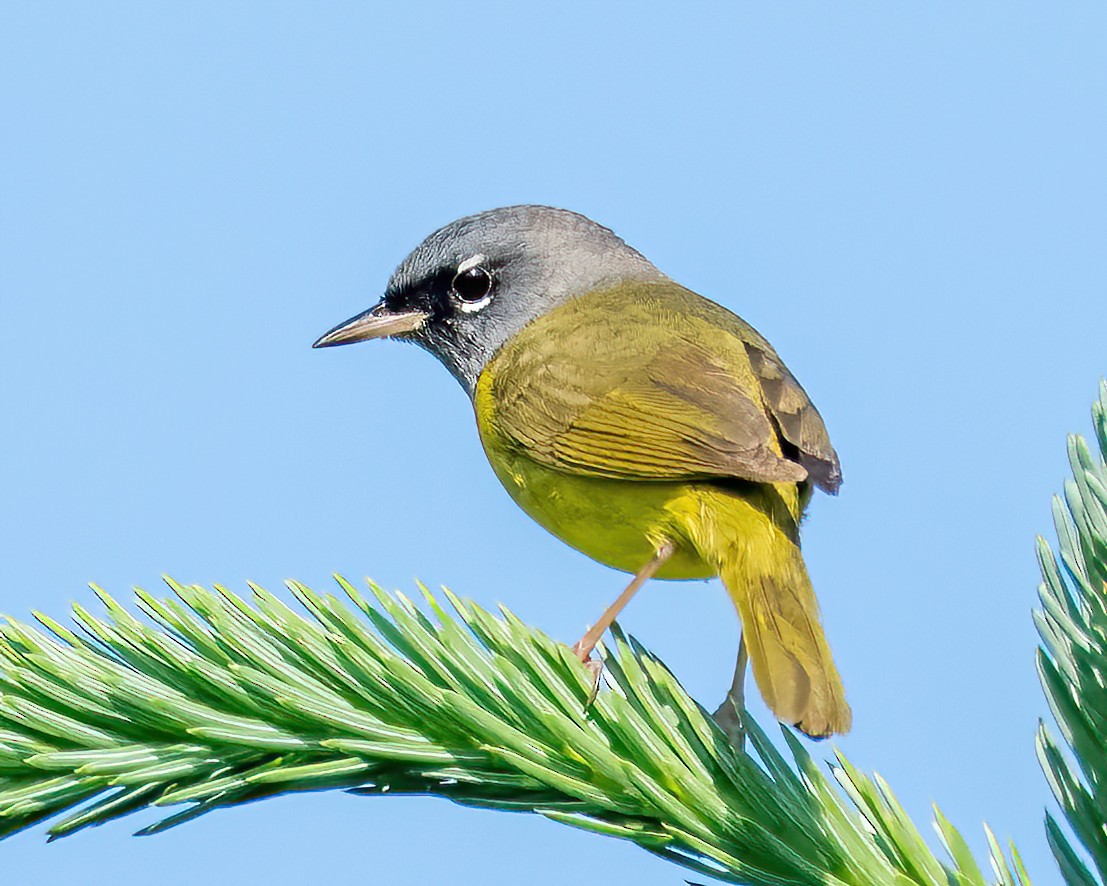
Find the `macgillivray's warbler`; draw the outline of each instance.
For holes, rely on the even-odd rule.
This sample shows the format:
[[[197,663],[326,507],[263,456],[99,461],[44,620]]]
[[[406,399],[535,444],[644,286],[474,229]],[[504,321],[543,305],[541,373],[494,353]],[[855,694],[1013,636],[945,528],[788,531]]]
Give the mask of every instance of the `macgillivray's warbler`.
[[[492,210],[457,220],[430,235],[397,267],[379,304],[334,328],[314,344],[323,347],[387,337],[416,343],[437,356],[470,395],[483,448],[496,475],[523,510],[560,539],[600,562],[635,576],[626,589],[573,649],[586,662],[601,635],[648,578],[699,579],[720,576],[739,613],[743,631],[732,689],[715,716],[732,734],[739,734],[747,653],[758,687],[775,716],[815,738],[849,731],[851,712],[820,621],[817,602],[800,552],[798,526],[814,486],[834,494],[841,483],[840,465],[819,412],[769,343],[740,317],[674,282],[609,230],[569,210],[527,205]]]

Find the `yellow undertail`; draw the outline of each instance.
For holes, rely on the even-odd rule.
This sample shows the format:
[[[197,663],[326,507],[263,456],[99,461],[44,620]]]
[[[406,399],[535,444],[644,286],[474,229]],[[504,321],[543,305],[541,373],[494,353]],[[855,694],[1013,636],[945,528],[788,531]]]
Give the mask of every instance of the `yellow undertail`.
[[[778,496],[782,487],[760,486],[756,492],[745,490],[741,496],[700,488],[698,513],[684,513],[682,521],[701,557],[718,568],[719,574],[738,611],[756,683],[768,706],[780,720],[791,724],[815,739],[849,731],[853,716],[819,618],[818,605],[795,536],[795,524],[790,515],[796,503]]]

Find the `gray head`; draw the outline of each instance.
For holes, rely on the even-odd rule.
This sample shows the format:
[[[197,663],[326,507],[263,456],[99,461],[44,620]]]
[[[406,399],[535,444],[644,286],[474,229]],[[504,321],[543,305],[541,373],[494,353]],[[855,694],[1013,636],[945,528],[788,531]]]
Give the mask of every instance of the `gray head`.
[[[380,303],[334,328],[315,343],[315,348],[385,337],[411,341],[434,353],[471,394],[480,371],[501,345],[534,319],[577,296],[629,280],[667,280],[647,259],[610,231],[578,213],[543,206],[525,205],[491,210],[457,220],[428,236],[395,270]]]

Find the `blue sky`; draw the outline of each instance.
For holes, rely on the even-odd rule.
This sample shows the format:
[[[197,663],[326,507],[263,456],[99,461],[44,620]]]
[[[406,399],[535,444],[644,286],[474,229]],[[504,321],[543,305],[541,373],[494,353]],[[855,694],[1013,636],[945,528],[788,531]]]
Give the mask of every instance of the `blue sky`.
[[[0,612],[62,614],[92,580],[124,598],[133,584],[156,589],[163,571],[185,582],[278,585],[290,576],[322,589],[334,570],[410,591],[414,577],[514,611],[555,636],[575,640],[624,580],[559,543],[517,511],[486,466],[463,392],[427,354],[391,343],[313,353],[313,338],[376,299],[394,266],[426,233],[457,216],[499,205],[533,201],[575,208],[612,227],[674,278],[742,314],[774,343],[825,415],[845,471],[841,496],[814,500],[804,547],[856,717],[853,734],[837,743],[857,764],[881,772],[920,823],[935,800],[981,849],[981,819],[1017,842],[1040,883],[1055,879],[1040,824],[1048,793],[1032,753],[1035,723],[1045,710],[1033,667],[1034,533],[1049,531],[1049,498],[1065,477],[1064,434],[1088,428],[1087,409],[1107,364],[1103,338],[1107,185],[1107,13],[1092,4],[686,4],[476,4],[100,3],[0,2],[0,417]],[[131,839],[146,813],[48,846],[40,826],[0,847],[11,883],[147,884],[332,882],[562,884],[574,876],[653,885],[682,882],[682,872],[634,848],[528,817],[470,811],[434,799],[366,799],[330,794],[279,799],[217,814],[156,838]],[[718,584],[652,584],[622,620],[710,708],[728,685],[738,626]]]

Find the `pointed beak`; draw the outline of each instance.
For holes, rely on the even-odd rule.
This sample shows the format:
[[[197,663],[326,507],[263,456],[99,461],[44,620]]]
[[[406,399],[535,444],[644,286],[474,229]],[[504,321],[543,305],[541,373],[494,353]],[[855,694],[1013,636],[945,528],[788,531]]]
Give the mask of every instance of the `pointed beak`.
[[[355,316],[333,328],[313,343],[313,348],[329,347],[394,336],[420,329],[429,317],[426,312],[414,310],[390,311],[382,301],[372,308]]]

